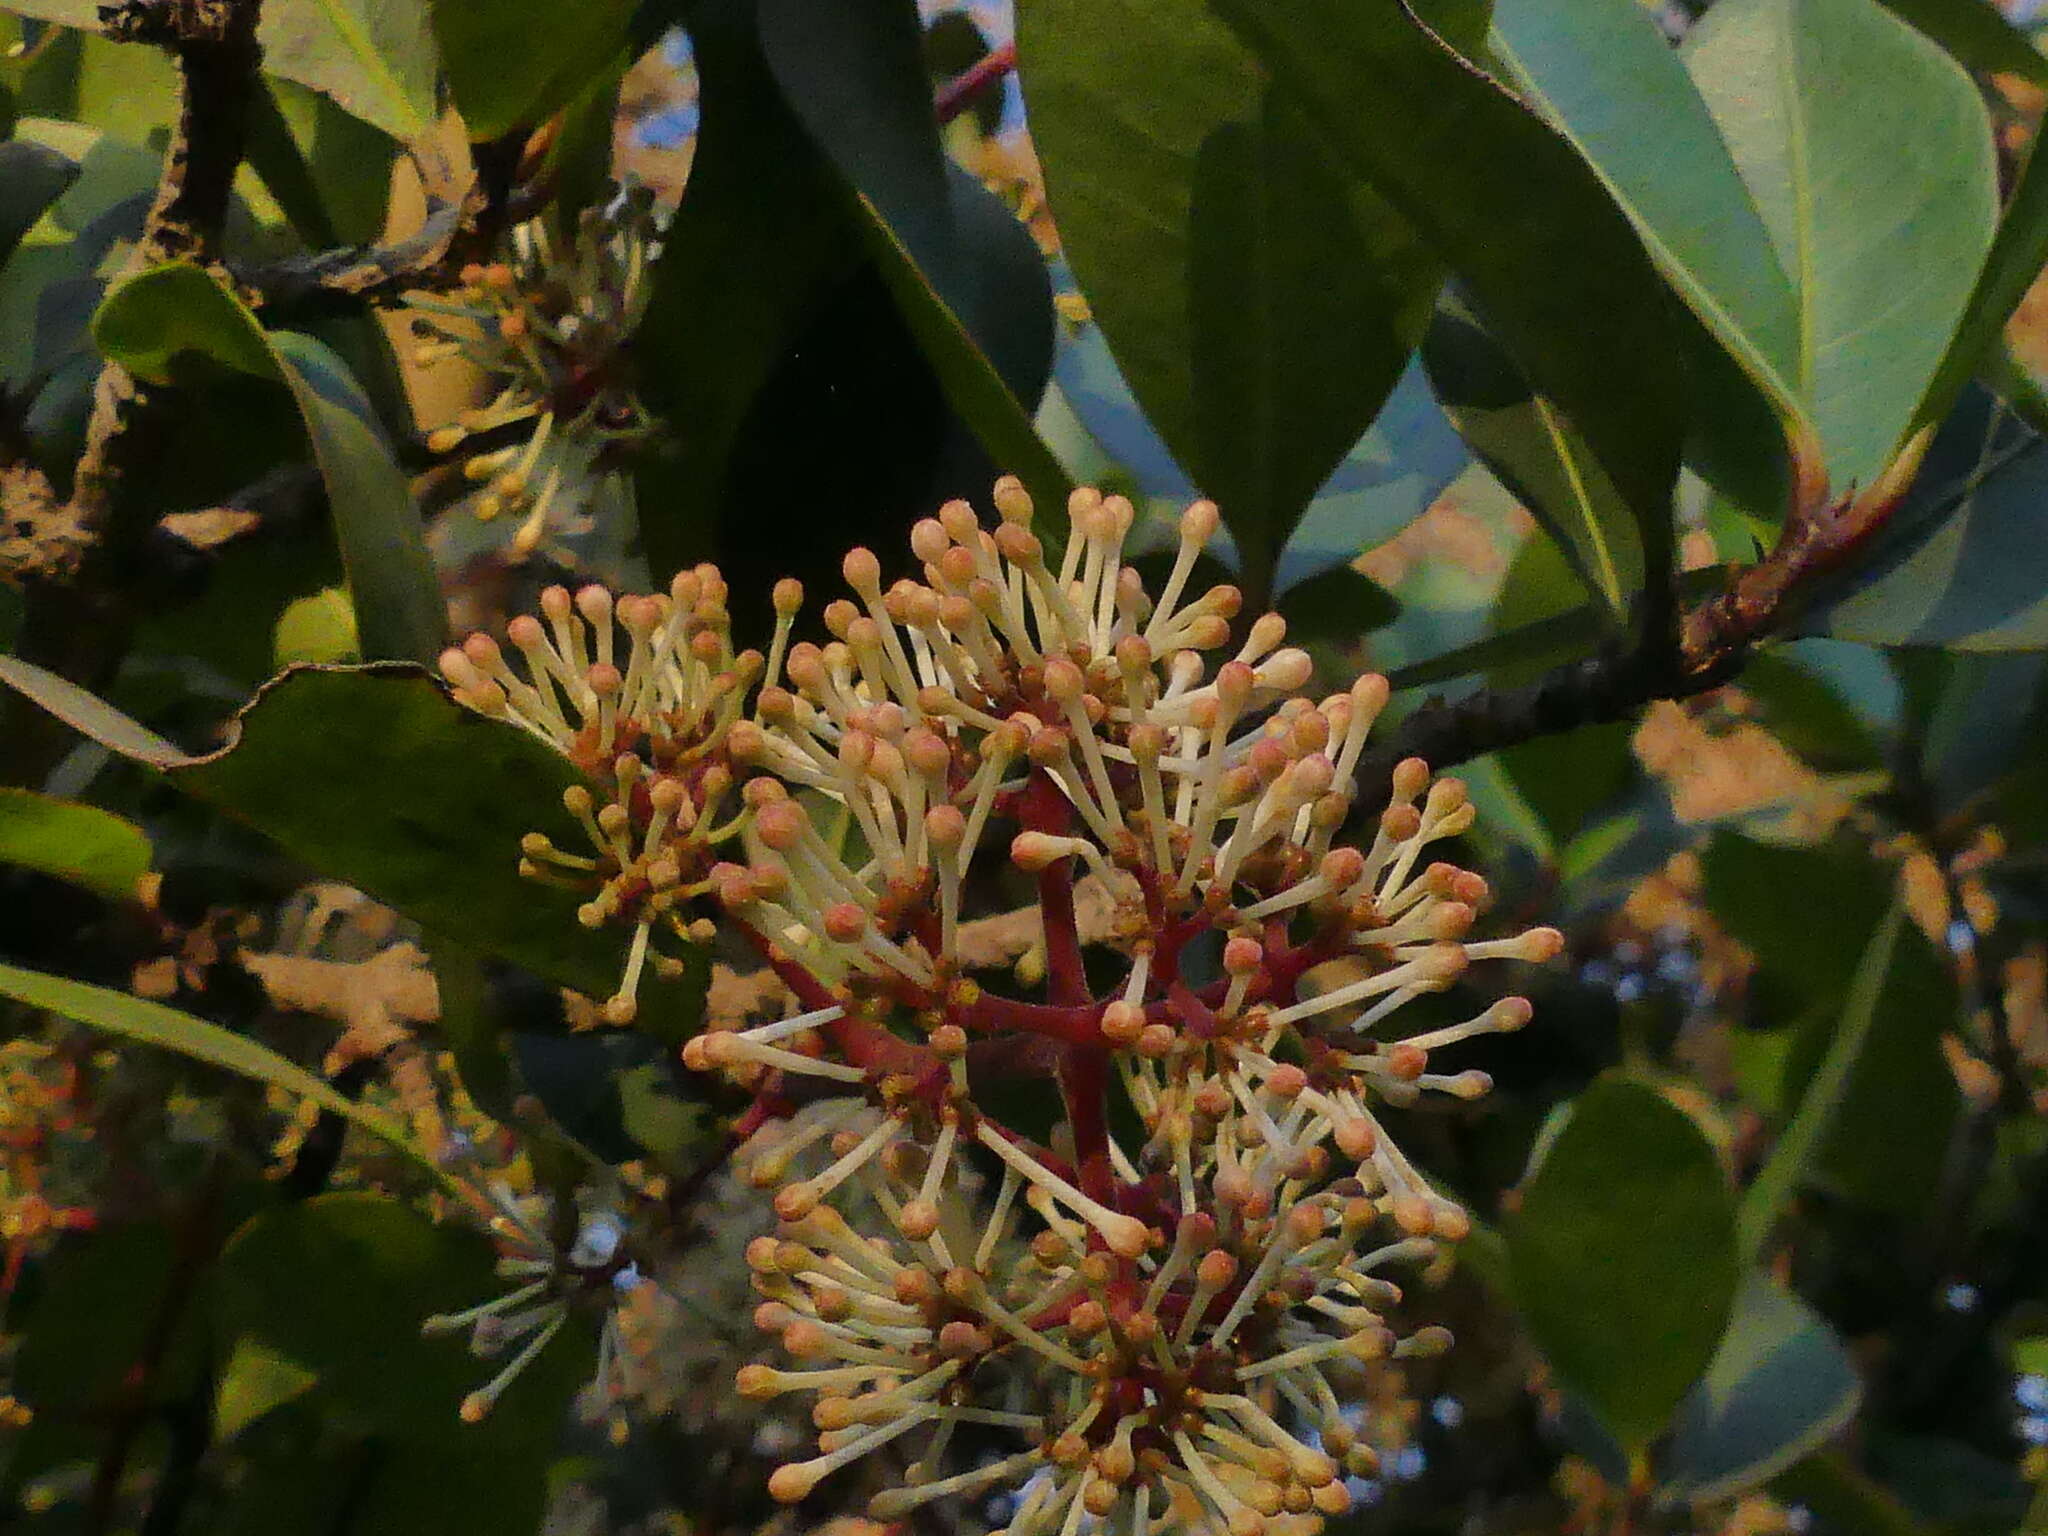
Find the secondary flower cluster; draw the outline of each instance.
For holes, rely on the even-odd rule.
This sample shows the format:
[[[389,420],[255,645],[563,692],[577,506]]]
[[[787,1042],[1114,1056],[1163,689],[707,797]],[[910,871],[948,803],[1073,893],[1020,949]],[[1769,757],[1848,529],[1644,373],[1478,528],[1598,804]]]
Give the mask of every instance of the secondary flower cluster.
[[[650,193],[634,187],[585,212],[567,243],[551,235],[543,218],[515,227],[504,260],[467,265],[453,291],[409,294],[404,301],[420,339],[413,350],[420,363],[463,357],[485,376],[493,393],[488,403],[464,411],[427,435],[434,454],[466,452],[464,475],[480,487],[471,508],[485,522],[511,513],[522,517],[509,546],[515,558],[532,554],[550,534],[568,532],[576,510],[590,505],[610,447],[647,437],[652,423],[624,376],[623,355],[651,296],[651,265],[659,250],[659,219]]]
[[[1010,1532],[1304,1530],[1347,1504],[1342,1475],[1372,1463],[1346,1412],[1375,1362],[1442,1349],[1442,1330],[1397,1331],[1391,1270],[1423,1260],[1470,1225],[1385,1134],[1379,1106],[1486,1093],[1484,1073],[1433,1071],[1437,1051],[1529,1020],[1516,996],[1403,1033],[1393,1023],[1406,1004],[1450,990],[1475,960],[1547,960],[1561,943],[1552,929],[1473,940],[1486,883],[1428,854],[1473,822],[1463,785],[1403,762],[1358,847],[1338,840],[1352,820],[1354,772],[1388,686],[1375,675],[1320,700],[1300,694],[1313,670],[1274,614],[1252,621],[1232,648],[1237,589],[1188,590],[1218,514],[1205,502],[1184,513],[1174,565],[1155,597],[1123,558],[1134,515],[1122,498],[1074,494],[1063,552],[1049,554],[1021,485],[1001,481],[993,529],[958,502],[912,529],[913,574],[886,586],[877,556],[855,549],[843,567],[851,593],[823,609],[826,643],[789,642],[801,593],[784,583],[770,656],[733,655],[720,622],[700,627],[704,664],[669,675],[682,601],[549,593],[551,645],[531,619],[510,636],[529,664],[523,682],[487,640],[444,659],[460,700],[534,730],[580,763],[598,800],[587,856],[529,841],[530,873],[596,888],[584,918],[630,929],[627,976],[607,1011],[628,1019],[652,929],[694,938],[699,912],[750,940],[795,1001],[786,1018],[700,1034],[684,1053],[692,1068],[726,1071],[755,1093],[751,1171],[775,1192],[780,1231],[749,1251],[767,1327],[797,1364],[748,1368],[743,1393],[816,1392],[817,1456],[781,1467],[770,1486],[784,1500],[913,1430],[927,1436],[905,1483],[873,1501],[877,1518],[999,1484],[1018,1490]],[[979,965],[969,935],[981,910],[1034,909],[1033,985]],[[985,1086],[998,1078],[1046,1081],[1063,1109],[1050,1145],[1025,1137],[987,1112]],[[1018,1453],[968,1472],[945,1469],[946,1444],[963,1424],[1014,1432]],[[686,739],[698,751],[686,773],[639,744]],[[1136,1110],[1136,1135],[1111,1132],[1116,1099]],[[614,617],[633,642],[623,673],[612,658]],[[992,1203],[967,1194],[983,1173],[998,1176]]]

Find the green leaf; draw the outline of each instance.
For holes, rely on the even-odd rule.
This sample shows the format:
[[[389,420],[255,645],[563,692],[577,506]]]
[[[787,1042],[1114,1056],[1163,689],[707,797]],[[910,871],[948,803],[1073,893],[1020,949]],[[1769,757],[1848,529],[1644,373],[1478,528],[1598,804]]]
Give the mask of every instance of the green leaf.
[[[648,404],[669,421],[689,424],[666,455],[648,455],[636,468],[636,492],[650,564],[659,578],[704,557],[714,545],[722,512],[734,498],[733,457],[755,404],[824,295],[856,267],[860,247],[849,237],[841,188],[782,97],[760,53],[750,7],[739,0],[714,0],[693,16],[691,34],[701,82],[702,123],[687,188],[656,263],[649,308],[633,345]]]
[[[1562,849],[1573,842],[1597,812],[1613,803],[1636,776],[1636,762],[1631,745],[1635,727],[1631,720],[1588,726],[1523,743],[1498,754],[1502,769],[1533,812],[1540,818],[1555,846]]]
[[[863,197],[864,239],[904,317],[939,379],[950,403],[973,431],[992,460],[1020,478],[1038,506],[1053,514],[1039,532],[1055,542],[1064,523],[1065,501],[1075,483],[1038,435],[1029,415],[954,312],[938,294],[893,229]]]
[[[548,980],[601,998],[615,991],[625,950],[622,937],[579,925],[574,894],[517,877],[520,838],[538,829],[568,847],[581,835],[559,799],[578,776],[565,759],[522,731],[464,710],[419,669],[404,665],[291,670],[269,684],[239,715],[230,746],[208,757],[188,757],[83,692],[14,658],[0,656],[0,677],[102,744],[166,772],[170,782],[263,833],[310,867],[355,886],[439,934],[515,963]],[[695,1009],[700,1001],[655,984],[643,995],[642,1029],[661,1035],[665,1009]],[[154,754],[132,749],[157,740]]]
[[[1292,642],[1323,641],[1346,646],[1355,644],[1360,636],[1391,623],[1401,613],[1400,604],[1387,590],[1349,565],[1338,565],[1290,586],[1280,597],[1275,608],[1287,621]]]
[[[1740,689],[1763,707],[1763,722],[1771,734],[1811,766],[1824,773],[1868,770],[1882,765],[1885,751],[1872,725],[1826,671],[1812,664],[1812,654],[1805,648],[1829,643],[1814,640],[1757,654],[1743,670]]]
[[[1030,233],[976,179],[950,166],[934,120],[918,10],[912,0],[848,7],[831,0],[760,0],[758,24],[763,55],[783,99],[842,183],[868,250],[952,405],[996,464],[1019,475],[1041,505],[1059,508],[1073,483],[1037,436],[1031,422],[1049,373],[1054,332],[1050,284]]]
[[[1800,618],[1801,631],[1872,644],[1936,647],[1969,652],[2033,651],[2048,647],[2048,545],[2040,536],[2040,510],[2048,491],[2048,443],[2034,441],[2011,456],[1987,459],[1985,478],[1948,501],[1950,512],[1916,517],[1926,531],[1923,539],[1886,550],[1853,574],[1842,594],[1822,600]]]
[[[1689,420],[1682,377],[1672,361],[1684,351],[1684,330],[1636,231],[1578,152],[1495,80],[1474,67],[1403,5],[1354,6],[1339,0],[1307,0],[1281,8],[1246,0],[1216,0],[1217,9],[1273,69],[1277,80],[1308,112],[1358,182],[1389,201],[1460,280],[1473,306],[1537,391],[1564,410],[1638,523],[1647,581],[1666,580],[1672,544],[1670,501]]]
[[[214,1404],[214,1434],[223,1441],[235,1438],[241,1431],[273,1410],[304,1395],[319,1379],[313,1372],[272,1350],[254,1338],[237,1338],[220,1373]]]
[[[461,1399],[501,1367],[473,1356],[462,1338],[421,1338],[423,1317],[475,1305],[509,1289],[493,1272],[493,1246],[479,1234],[454,1223],[437,1224],[395,1199],[342,1192],[272,1209],[248,1223],[232,1238],[219,1263],[216,1312],[223,1337],[252,1340],[315,1376],[316,1384],[303,1400],[371,1435],[353,1490],[354,1530],[399,1533],[469,1530],[514,1532],[538,1529],[551,1461],[570,1396],[591,1367],[588,1345],[575,1325],[565,1331],[508,1387],[483,1423],[464,1425],[456,1417]]]
[[[432,27],[452,96],[473,141],[495,140],[516,128],[533,126],[576,97],[624,44],[634,8],[631,0],[592,0],[569,6],[549,0],[429,0]]]
[[[0,142],[0,265],[4,265],[22,239],[48,209],[78,178],[79,165],[66,156],[46,146],[26,141]]]
[[[1709,479],[1747,505],[1774,515],[1783,502],[1776,489],[1784,470],[1785,434],[1778,420],[1801,415],[1795,384],[1799,339],[1793,289],[1722,138],[1682,63],[1647,9],[1606,0],[1498,0],[1489,47],[1522,95],[1574,143],[1630,218],[1660,271],[1700,323],[1690,328],[1686,355],[1700,407],[1694,415],[1692,451]]]
[[[1811,1079],[1793,1117],[1781,1133],[1770,1156],[1741,1200],[1737,1217],[1737,1233],[1744,1261],[1753,1264],[1760,1258],[1767,1239],[1810,1169],[1848,1090],[1851,1076],[1878,1014],[1880,1000],[1904,918],[1903,907],[1895,905],[1867,943],[1856,969],[1845,1006],[1823,1059]]]
[[[282,611],[275,627],[273,645],[275,664],[279,670],[294,664],[332,664],[354,662],[362,658],[354,611],[344,588],[331,587],[290,602]]]
[[[162,1047],[306,1099],[324,1111],[338,1114],[416,1161],[445,1182],[447,1177],[396,1120],[342,1095],[321,1078],[301,1068],[259,1042],[179,1010],[121,992],[9,966],[0,966],[0,995],[140,1043]]]
[[[1065,252],[1137,400],[1195,483],[1219,502],[1253,594],[1270,593],[1280,552],[1304,509],[1391,393],[1424,321],[1440,269],[1377,190],[1346,177],[1293,98],[1240,41],[1195,0],[1030,0],[1019,11],[1020,73]]]
[[[11,787],[0,787],[0,863],[37,870],[76,884],[117,902],[135,899],[138,881],[150,868],[153,852],[147,835],[133,823],[100,808]]]
[[[1610,630],[1624,629],[1630,601],[1643,582],[1643,548],[1633,516],[1581,436],[1550,401],[1532,392],[1518,369],[1461,307],[1446,303],[1423,345],[1431,383],[1462,437],[1507,489],[1536,517],[1603,608]]]
[[[1914,1220],[1924,1218],[1943,1185],[1964,1103],[1944,1047],[1944,1037],[1959,1021],[1958,997],[1952,969],[1918,930],[1908,925],[1901,933],[1878,998],[1876,1010],[1822,1142],[1808,1160],[1806,1182],[1853,1206]],[[1786,1061],[1781,1102],[1792,1103],[1820,1081],[1833,1050],[1836,1020],[1816,1013],[1796,1032]]]
[[[1937,370],[1903,436],[1946,421],[1968,383],[1999,339],[2004,327],[2048,261],[2048,157],[2031,153],[2003,210],[1995,234]]]
[[[1627,1449],[1638,1452],[1661,1432],[1675,1407],[1712,1357],[1732,1307],[1739,1271],[1734,1240],[1732,1199],[1714,1149],[1691,1118],[1645,1081],[1609,1074],[1580,1097],[1524,1184],[1519,1208],[1507,1228],[1514,1294],[1536,1340],[1565,1384],[1582,1395]]]
[[[1761,1272],[1751,1271],[1742,1284],[1728,1328],[1706,1374],[1679,1409],[1671,1440],[1660,1455],[1660,1501],[1702,1504],[1734,1496],[1764,1482],[1823,1445],[1853,1418],[1861,1397],[1861,1382],[1840,1339],[1812,1308]]]
[[[1730,0],[1714,8],[1689,37],[1683,55],[1756,204],[1796,296],[1799,344],[1789,378],[1815,426],[1831,483],[1838,490],[1874,482],[1909,425],[1968,302],[1974,276],[1989,246],[1997,208],[1995,154],[1986,112],[1973,82],[1939,47],[1869,0]]]
[[[323,94],[351,115],[405,141],[422,137],[431,130],[436,114],[435,88],[436,58],[424,0],[265,0],[257,29],[267,71]]]
[[[272,80],[267,91],[251,104],[247,160],[301,239],[312,248],[373,242],[384,226],[391,189],[391,174],[400,146],[390,135],[347,113],[330,99],[286,80]]]
[[[195,354],[213,364],[285,384],[297,404],[325,484],[365,651],[373,657],[432,661],[446,641],[445,610],[409,487],[382,437],[369,402],[336,354],[320,342],[292,332],[265,332],[254,316],[207,271],[174,262],[138,274],[110,292],[94,316],[94,336],[103,353],[151,383],[173,384],[188,373]]]
[[[1858,1536],[1930,1536],[1929,1529],[1913,1518],[1896,1497],[1850,1465],[1841,1452],[1814,1452],[1770,1480],[1772,1497],[1782,1504],[1802,1506],[1815,1514],[1827,1529],[1854,1533]]]
[[[1888,9],[1948,50],[1959,62],[1974,71],[2015,74],[2038,86],[2048,86],[2048,62],[2027,37],[1987,0],[1882,0]]]

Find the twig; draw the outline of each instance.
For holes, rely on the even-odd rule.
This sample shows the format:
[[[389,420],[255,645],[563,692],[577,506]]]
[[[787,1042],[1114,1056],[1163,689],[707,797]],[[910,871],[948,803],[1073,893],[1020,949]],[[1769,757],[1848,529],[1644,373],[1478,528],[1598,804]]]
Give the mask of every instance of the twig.
[[[1629,718],[1651,701],[1692,697],[1727,682],[1741,669],[1758,643],[1783,630],[1827,577],[1872,543],[1900,504],[1927,447],[1928,433],[1908,444],[1881,478],[1867,490],[1830,501],[1815,448],[1796,444],[1793,504],[1776,545],[1757,564],[1731,572],[1721,590],[1676,617],[1676,646],[1670,644],[1672,625],[1651,608],[1640,645],[1568,663],[1517,689],[1485,690],[1453,703],[1434,697],[1403,720],[1382,747],[1361,757],[1358,767],[1362,812],[1379,810],[1395,763],[1417,756],[1438,770],[1549,734]]]

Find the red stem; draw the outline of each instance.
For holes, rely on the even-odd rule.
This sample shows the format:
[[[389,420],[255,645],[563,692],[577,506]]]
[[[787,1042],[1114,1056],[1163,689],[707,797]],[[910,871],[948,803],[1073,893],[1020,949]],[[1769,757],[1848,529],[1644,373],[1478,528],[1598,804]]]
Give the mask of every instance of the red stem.
[[[935,116],[941,125],[948,123],[970,108],[983,92],[1013,71],[1017,61],[1016,46],[1011,43],[997,48],[939,90],[934,99]]]
[[[899,1073],[923,1078],[936,1064],[936,1058],[929,1049],[901,1039],[875,1024],[844,1015],[822,1026],[848,1064],[870,1072]],[[775,946],[751,924],[739,919],[737,924],[774,973],[787,986],[807,1011],[843,1005],[833,992]]]

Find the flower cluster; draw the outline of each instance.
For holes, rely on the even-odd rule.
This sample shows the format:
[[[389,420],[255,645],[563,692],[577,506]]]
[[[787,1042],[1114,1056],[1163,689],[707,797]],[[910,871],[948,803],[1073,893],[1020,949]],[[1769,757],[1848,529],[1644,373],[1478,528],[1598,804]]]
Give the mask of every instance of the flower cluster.
[[[666,594],[617,598],[600,586],[542,592],[542,620],[523,614],[509,624],[506,637],[525,663],[523,677],[492,638],[479,634],[443,654],[440,665],[459,703],[518,726],[562,753],[588,780],[564,791],[564,805],[587,839],[587,851],[564,850],[539,831],[524,842],[521,874],[571,888],[587,897],[577,916],[588,927],[618,924],[631,930],[622,985],[604,1007],[611,1023],[632,1022],[641,975],[651,958],[658,970],[676,965],[652,947],[661,932],[685,941],[708,942],[711,922],[691,915],[690,903],[710,892],[710,851],[739,825],[729,816],[734,779],[726,747],[764,662],[757,651],[734,652],[724,583],[712,566],[679,573]]]
[[[651,266],[659,250],[659,218],[651,192],[629,187],[606,205],[587,210],[565,249],[540,218],[520,225],[510,234],[505,260],[464,266],[454,291],[410,294],[405,301],[418,337],[413,354],[422,364],[460,356],[488,378],[493,397],[429,432],[428,447],[438,455],[466,451],[463,474],[480,487],[471,509],[486,522],[507,514],[521,517],[510,548],[517,558],[532,554],[550,534],[565,533],[607,473],[606,450],[648,437],[652,423],[624,376],[623,354],[649,302]]]
[[[773,644],[751,705],[724,722],[714,756],[737,809],[695,848],[701,875],[661,887],[752,943],[795,1001],[786,1018],[700,1034],[684,1057],[753,1091],[753,1176],[774,1188],[780,1230],[750,1249],[760,1312],[798,1368],[749,1367],[743,1393],[816,1392],[817,1455],[780,1468],[771,1489],[784,1500],[912,1430],[927,1434],[906,1482],[874,1501],[878,1518],[999,1484],[1018,1490],[1011,1536],[1096,1530],[1261,1532],[1308,1528],[1346,1506],[1343,1475],[1372,1465],[1345,1412],[1380,1361],[1442,1349],[1442,1329],[1397,1330],[1398,1271],[1464,1235],[1469,1219],[1402,1155],[1377,1114],[1430,1093],[1472,1100],[1491,1086],[1480,1071],[1434,1071],[1437,1052],[1529,1020],[1518,996],[1403,1034],[1393,1026],[1405,1004],[1453,988],[1475,960],[1548,960],[1561,944],[1553,929],[1474,940],[1486,882],[1429,854],[1474,820],[1463,785],[1403,762],[1361,841],[1349,845],[1357,763],[1389,689],[1374,675],[1320,700],[1300,694],[1313,669],[1270,613],[1232,639],[1242,597],[1229,585],[1191,594],[1190,576],[1219,519],[1208,502],[1183,514],[1174,566],[1155,597],[1123,559],[1134,511],[1121,497],[1075,493],[1063,551],[1049,553],[1020,484],[998,482],[993,529],[958,501],[912,529],[913,573],[885,586],[880,559],[855,549],[843,565],[851,595],[824,608],[825,642],[789,642],[802,594],[784,583]],[[534,872],[620,880],[660,817],[652,801],[615,793],[596,666],[561,636],[544,651],[515,638],[533,677],[580,678],[589,704],[541,721],[487,641],[443,663],[464,702],[540,730],[606,787],[611,858]],[[1041,944],[1029,987],[979,968],[966,937],[978,910],[1023,902],[1036,911]],[[998,1076],[1056,1085],[1065,1120],[1048,1146],[1001,1124],[978,1089]],[[1015,1433],[1021,1450],[970,1472],[946,1471],[946,1444],[963,1424]],[[628,608],[587,592],[574,603],[593,627]],[[993,1200],[974,1207],[962,1190],[983,1172],[1000,1177]],[[1139,1135],[1111,1133],[1116,1097],[1136,1110]],[[594,917],[645,922],[626,895]]]

